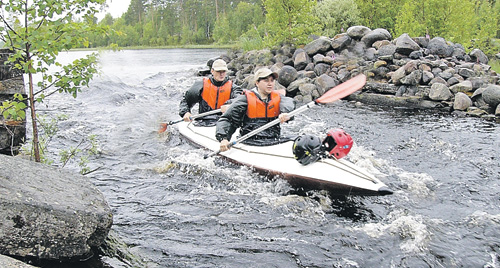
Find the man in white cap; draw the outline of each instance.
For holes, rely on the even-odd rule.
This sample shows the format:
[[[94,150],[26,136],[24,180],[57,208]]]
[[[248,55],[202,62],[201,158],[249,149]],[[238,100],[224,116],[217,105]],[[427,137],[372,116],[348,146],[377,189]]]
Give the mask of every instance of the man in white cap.
[[[294,110],[296,105],[292,98],[281,95],[275,88],[275,82],[278,77],[277,73],[273,72],[268,68],[260,68],[255,73],[255,88],[246,91],[234,100],[229,108],[221,117],[217,123],[216,128],[216,137],[220,144],[220,150],[225,151],[229,149],[228,146],[231,137],[238,127],[241,127],[240,132],[242,136],[278,118],[282,124],[290,119],[288,113]],[[243,143],[255,145],[270,145],[282,142],[280,125],[279,124],[262,131],[246,140]]]
[[[179,115],[186,121],[191,121],[191,109],[197,102],[199,105],[199,114],[218,109],[224,112],[229,105],[224,105],[227,101],[236,97],[242,94],[242,91],[240,87],[235,85],[227,76],[228,67],[225,61],[221,59],[217,59],[212,63],[211,70],[211,75],[208,77],[204,77],[202,81],[197,81],[185,94],[180,104]],[[203,121],[208,122],[208,125],[213,125],[219,117],[219,115],[212,115],[201,118]]]

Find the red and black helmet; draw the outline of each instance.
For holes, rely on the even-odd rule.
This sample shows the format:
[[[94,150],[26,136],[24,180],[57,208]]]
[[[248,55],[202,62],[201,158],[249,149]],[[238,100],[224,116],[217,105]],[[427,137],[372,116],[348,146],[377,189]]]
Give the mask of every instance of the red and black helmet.
[[[343,130],[341,129],[332,129],[327,132],[326,138],[325,138],[322,143],[324,147],[328,152],[331,155],[337,159],[343,158],[348,154],[352,147],[353,143],[352,137]]]

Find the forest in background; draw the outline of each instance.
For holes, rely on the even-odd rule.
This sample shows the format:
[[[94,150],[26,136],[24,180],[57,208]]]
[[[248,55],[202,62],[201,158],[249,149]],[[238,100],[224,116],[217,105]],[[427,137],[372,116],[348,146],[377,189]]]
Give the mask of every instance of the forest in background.
[[[463,44],[466,49],[479,48],[489,55],[498,54],[500,45],[495,43],[500,36],[500,2],[495,0],[326,0],[319,1],[310,0],[132,0],[128,9],[120,18],[113,18],[109,13],[100,21],[95,23],[108,26],[112,29],[111,33],[103,37],[99,35],[89,36],[91,47],[105,47],[115,44],[121,47],[140,46],[155,47],[211,44],[220,45],[229,45],[248,50],[275,46],[286,42],[301,45],[310,41],[309,35],[321,35],[331,37],[346,30],[350,26],[363,25],[372,29],[381,28],[387,29],[395,38],[406,32],[413,37],[428,35],[431,38],[439,36],[451,42]]]

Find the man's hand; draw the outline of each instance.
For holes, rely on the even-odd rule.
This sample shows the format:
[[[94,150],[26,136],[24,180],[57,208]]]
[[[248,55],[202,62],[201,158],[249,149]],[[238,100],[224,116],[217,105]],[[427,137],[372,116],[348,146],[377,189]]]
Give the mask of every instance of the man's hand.
[[[289,120],[290,120],[290,115],[289,117],[288,113],[283,113],[279,115],[280,124],[281,123],[283,123]]]
[[[230,105],[222,105],[220,108],[221,112],[224,113],[226,112]]]
[[[220,151],[223,152],[229,150],[229,141],[227,139],[223,139],[220,143]]]
[[[189,112],[188,112],[184,114],[183,119],[185,122],[188,122],[192,121],[190,117],[193,115]]]

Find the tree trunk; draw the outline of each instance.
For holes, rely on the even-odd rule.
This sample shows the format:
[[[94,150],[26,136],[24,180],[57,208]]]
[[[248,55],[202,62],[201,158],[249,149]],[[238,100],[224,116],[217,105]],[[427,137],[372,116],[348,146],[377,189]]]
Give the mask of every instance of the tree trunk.
[[[28,67],[29,87],[29,105],[31,113],[32,122],[33,140],[33,150],[36,162],[41,162],[40,155],[39,147],[38,132],[36,120],[35,102],[34,97],[33,81],[33,77],[31,71],[33,67],[31,62]],[[25,46],[25,56],[27,61],[31,60],[30,43],[28,42]],[[28,35],[28,17],[29,16],[25,15],[26,38]],[[28,0],[25,3],[25,9],[26,15],[28,10]]]
[[[219,17],[218,2],[219,1],[215,0],[215,4],[216,14],[216,19],[220,18]]]
[[[29,105],[31,113],[32,122],[33,140],[33,150],[36,163],[41,161],[39,147],[38,132],[36,120],[37,120],[36,116],[35,105],[34,93],[33,84],[33,78],[32,73],[28,73],[29,79]],[[29,57],[29,52],[27,55],[28,59]],[[32,68],[31,64],[30,66],[30,70]]]

